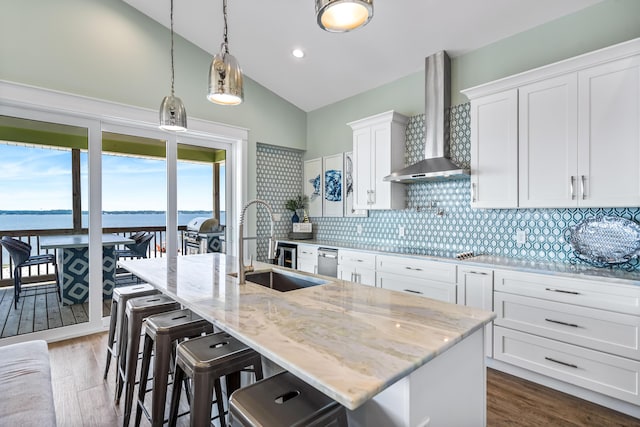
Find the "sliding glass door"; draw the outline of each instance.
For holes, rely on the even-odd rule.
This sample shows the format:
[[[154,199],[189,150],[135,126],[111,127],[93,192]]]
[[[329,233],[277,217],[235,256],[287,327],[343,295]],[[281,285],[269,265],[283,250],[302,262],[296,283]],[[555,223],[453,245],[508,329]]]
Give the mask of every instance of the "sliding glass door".
[[[91,129],[97,128],[98,122],[61,115],[15,108],[4,110],[0,118],[0,233],[3,241],[0,259],[0,339],[16,341],[28,336],[48,336],[52,330],[81,331],[90,328],[91,306],[89,279],[91,270],[89,262],[87,224],[82,222],[83,206],[88,206],[87,192],[82,190],[88,187],[88,154]],[[73,242],[74,236],[84,236],[87,243]],[[71,262],[69,256],[70,252],[83,254]],[[27,260],[28,266],[20,267]],[[86,286],[78,285],[81,280]]]

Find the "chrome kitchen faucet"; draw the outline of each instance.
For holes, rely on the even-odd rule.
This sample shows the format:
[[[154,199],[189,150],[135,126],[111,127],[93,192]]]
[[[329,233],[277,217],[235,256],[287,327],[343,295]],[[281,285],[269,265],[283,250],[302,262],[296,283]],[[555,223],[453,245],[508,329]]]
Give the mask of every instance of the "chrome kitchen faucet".
[[[275,260],[275,238],[274,231],[275,223],[272,209],[266,201],[259,199],[254,199],[245,204],[241,212],[239,226],[238,258],[238,274],[239,284],[245,284],[245,275],[247,268],[244,264],[243,256],[244,250],[244,230],[243,232],[246,209],[253,204],[262,204],[268,211],[270,219],[270,231],[268,253],[268,260]]]

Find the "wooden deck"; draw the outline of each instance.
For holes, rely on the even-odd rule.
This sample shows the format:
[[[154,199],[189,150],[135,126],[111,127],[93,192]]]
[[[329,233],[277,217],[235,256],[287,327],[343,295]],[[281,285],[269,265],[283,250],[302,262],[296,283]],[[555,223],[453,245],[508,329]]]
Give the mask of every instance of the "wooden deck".
[[[0,338],[4,338],[24,334],[87,322],[89,318],[89,303],[70,305],[63,305],[59,302],[57,292],[46,293],[46,289],[42,287],[24,287],[18,302],[18,307],[14,310],[14,302],[13,287],[0,288]],[[130,274],[117,276],[117,287],[136,283]],[[102,309],[103,316],[110,316],[111,300],[105,300]]]

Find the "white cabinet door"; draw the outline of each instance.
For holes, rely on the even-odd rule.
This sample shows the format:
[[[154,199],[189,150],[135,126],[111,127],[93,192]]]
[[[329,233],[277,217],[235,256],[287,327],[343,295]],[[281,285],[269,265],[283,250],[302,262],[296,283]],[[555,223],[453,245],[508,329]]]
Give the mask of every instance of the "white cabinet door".
[[[483,309],[489,311],[493,311],[493,270],[485,268],[458,266],[458,272],[457,295],[457,304]],[[485,355],[492,358],[493,352],[493,321],[485,327]]]
[[[317,274],[317,260],[316,262],[306,259],[298,259],[297,266],[297,270],[309,273],[316,274]]]
[[[518,92],[519,112],[519,189],[518,199],[520,207],[575,207],[578,189],[577,164],[577,85],[577,73],[569,74],[520,87]]]
[[[376,274],[375,270],[359,267],[351,265],[338,265],[338,278],[348,281],[374,287],[376,286]]]
[[[471,206],[477,208],[514,208],[518,206],[518,140],[517,89],[507,91],[471,100]]]
[[[578,73],[579,100],[578,109],[579,118],[578,137],[580,144],[578,150],[578,174],[579,178],[578,207],[605,207],[640,206],[640,110],[640,56],[634,56],[587,69]]]
[[[376,286],[376,255],[371,253],[348,250],[339,250],[338,267],[339,277],[346,280],[370,286]]]
[[[369,128],[355,130],[353,133],[354,173],[353,172],[354,184],[354,198],[353,205],[354,209],[368,209],[370,206],[370,195],[372,186],[373,164],[372,165],[373,151],[371,148],[371,133]]]
[[[390,174],[394,170],[404,167],[405,137],[405,129],[408,118],[393,111],[389,111],[375,116],[349,123],[353,130],[354,182],[354,209],[403,209],[405,205],[405,192],[404,185],[384,181],[384,177]]]
[[[318,247],[314,245],[299,244],[297,250],[297,270],[315,274],[317,273],[317,253]]]

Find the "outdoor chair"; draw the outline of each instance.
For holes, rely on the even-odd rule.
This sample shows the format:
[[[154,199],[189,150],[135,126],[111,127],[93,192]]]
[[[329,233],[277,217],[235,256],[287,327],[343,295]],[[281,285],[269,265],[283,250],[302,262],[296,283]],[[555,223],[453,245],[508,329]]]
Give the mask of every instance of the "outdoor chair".
[[[22,268],[43,264],[53,263],[55,279],[55,291],[51,288],[52,284],[38,285],[50,288],[46,293],[57,292],[59,300],[62,301],[61,294],[61,289],[56,259],[54,254],[31,255],[31,245],[25,242],[5,236],[0,241],[0,245],[4,247],[8,252],[13,263],[14,273],[14,307],[16,310],[22,286]]]
[[[147,232],[142,231],[139,231],[128,237],[133,240],[137,243],[145,236],[147,235]],[[129,244],[125,245],[127,247],[132,244]]]
[[[150,242],[154,237],[154,233],[146,233],[136,240],[135,235],[131,238],[136,242],[125,245],[126,249],[116,250],[115,253],[117,258],[147,258],[147,254]]]

